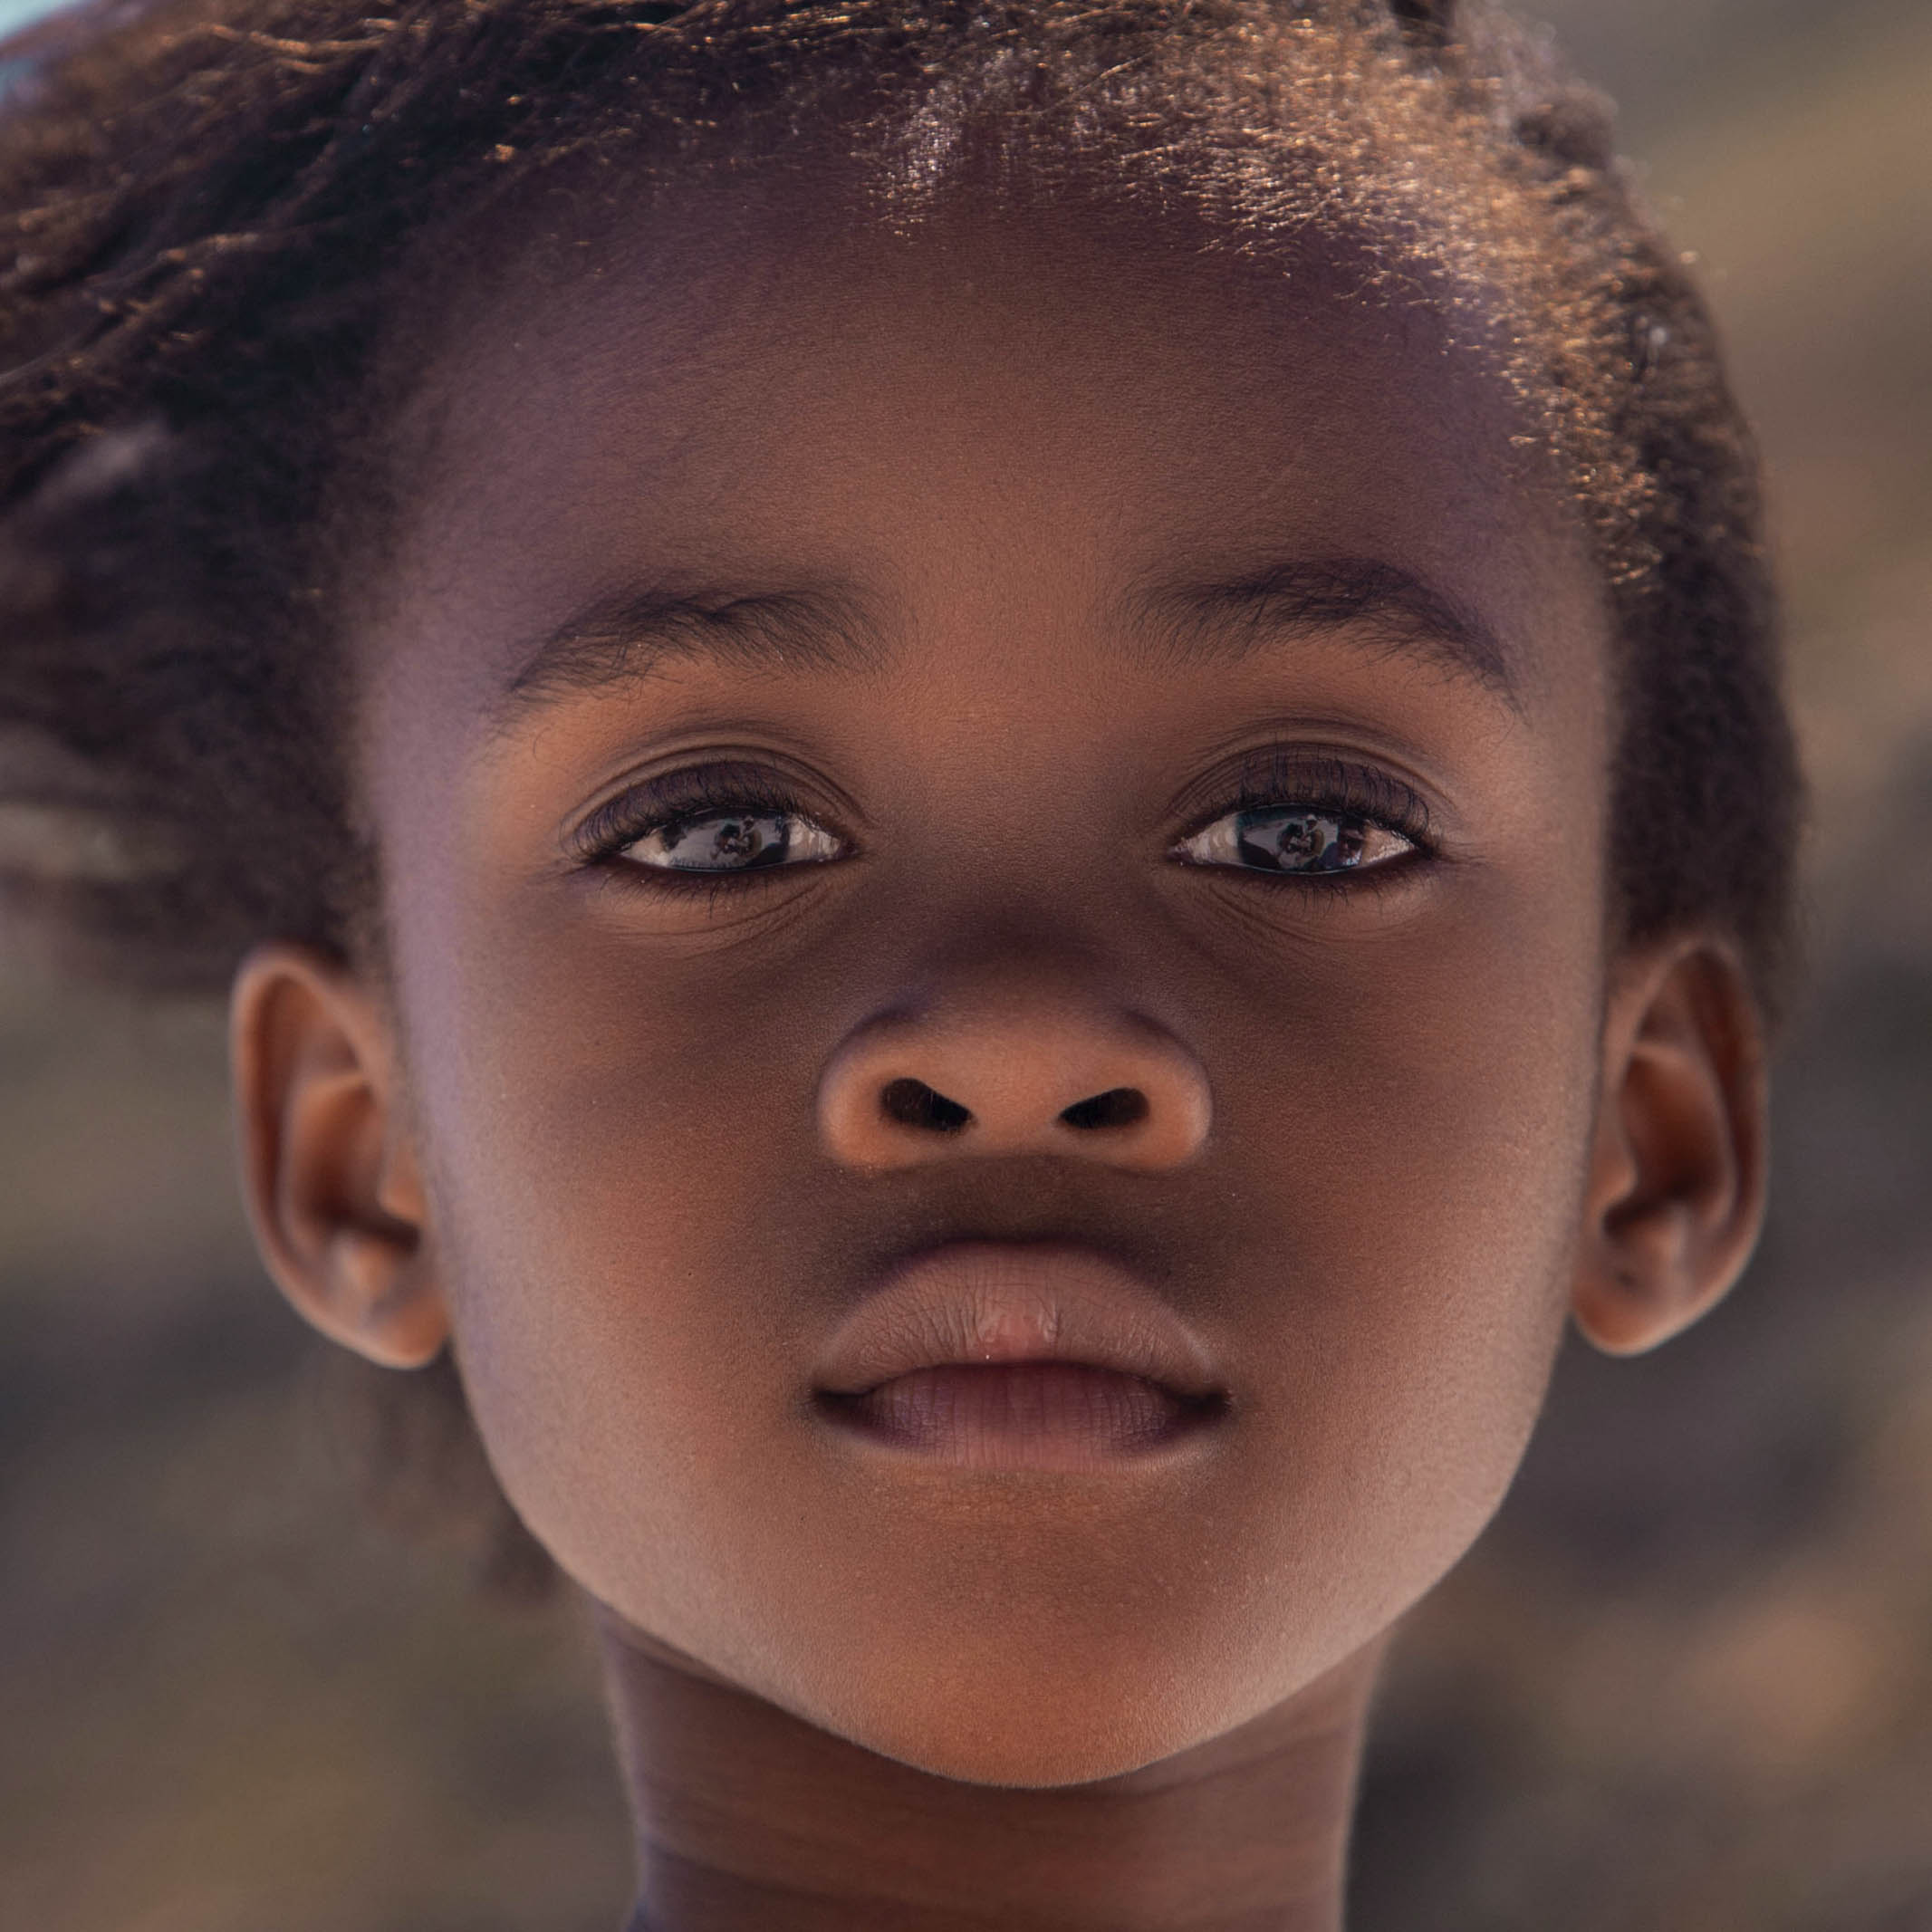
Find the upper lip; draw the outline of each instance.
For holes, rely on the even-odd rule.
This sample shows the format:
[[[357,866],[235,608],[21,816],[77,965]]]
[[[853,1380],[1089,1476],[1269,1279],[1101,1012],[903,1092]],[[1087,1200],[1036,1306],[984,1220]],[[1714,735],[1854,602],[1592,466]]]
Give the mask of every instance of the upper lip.
[[[1222,1395],[1207,1350],[1175,1311],[1134,1275],[1093,1248],[1066,1242],[961,1240],[927,1250],[901,1263],[838,1324],[817,1364],[813,1385],[825,1394],[860,1395],[899,1376],[937,1366],[991,1362],[1066,1361],[1139,1376],[1190,1400]]]

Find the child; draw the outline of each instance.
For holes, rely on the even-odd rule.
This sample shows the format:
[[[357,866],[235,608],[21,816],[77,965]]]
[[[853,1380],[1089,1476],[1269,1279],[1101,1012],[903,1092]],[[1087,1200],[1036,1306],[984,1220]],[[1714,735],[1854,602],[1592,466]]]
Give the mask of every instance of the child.
[[[1338,1927],[1352,1783],[1390,1627],[1471,1545],[1514,1472],[1566,1318],[1614,1354],[1649,1349],[1706,1311],[1745,1264],[1764,1206],[1764,1043],[1781,988],[1797,803],[1749,449],[1699,304],[1610,153],[1602,111],[1499,15],[1441,0],[604,5],[578,0],[170,0],[75,15],[0,120],[3,719],[15,902],[144,984],[227,985],[247,1200],[271,1274],[325,1334],[399,1370],[453,1358],[495,1475],[596,1619],[640,1848],[637,1928]]]

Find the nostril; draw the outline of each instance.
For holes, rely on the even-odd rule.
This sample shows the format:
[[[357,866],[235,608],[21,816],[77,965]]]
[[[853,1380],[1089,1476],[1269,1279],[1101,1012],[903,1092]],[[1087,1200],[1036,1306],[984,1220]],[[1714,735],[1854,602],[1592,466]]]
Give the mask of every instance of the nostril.
[[[916,1078],[903,1077],[889,1081],[880,1091],[882,1111],[894,1121],[909,1127],[947,1133],[961,1132],[973,1118],[969,1110]]]
[[[1147,1119],[1150,1108],[1144,1093],[1136,1088],[1120,1086],[1064,1108],[1058,1118],[1068,1125],[1079,1129],[1120,1128],[1135,1125]]]

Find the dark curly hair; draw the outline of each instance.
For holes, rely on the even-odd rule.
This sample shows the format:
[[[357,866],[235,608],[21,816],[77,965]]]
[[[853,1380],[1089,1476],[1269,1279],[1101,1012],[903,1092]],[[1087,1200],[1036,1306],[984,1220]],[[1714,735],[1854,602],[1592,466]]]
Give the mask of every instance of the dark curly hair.
[[[348,794],[340,586],[379,501],[398,325],[459,244],[485,260],[494,218],[544,185],[774,166],[801,152],[848,159],[885,220],[915,220],[972,151],[1016,182],[1070,181],[1145,211],[1185,205],[1217,245],[1264,256],[1303,235],[1345,238],[1382,298],[1427,300],[1489,354],[1559,459],[1595,544],[1616,620],[1618,721],[1607,862],[1613,939],[1629,945],[1696,924],[1735,937],[1768,1016],[1783,994],[1801,789],[1782,682],[1753,442],[1728,389],[1708,315],[1614,151],[1608,102],[1565,79],[1546,44],[1482,0],[91,0],[0,53],[0,889],[110,973],[149,988],[219,989],[249,941],[271,934],[380,960],[377,872]]]

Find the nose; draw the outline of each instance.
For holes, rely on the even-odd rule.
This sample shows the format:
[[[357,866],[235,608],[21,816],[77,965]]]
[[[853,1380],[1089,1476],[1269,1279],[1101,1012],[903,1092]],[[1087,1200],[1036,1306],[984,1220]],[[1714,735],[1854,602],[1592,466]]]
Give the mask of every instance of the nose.
[[[1209,1084],[1200,1062],[1178,1042],[1151,1023],[1100,1014],[1060,1001],[1015,995],[974,1005],[954,1005],[915,1018],[884,1017],[866,1024],[841,1046],[821,1078],[818,1110],[822,1140],[834,1159],[864,1170],[896,1168],[971,1154],[1052,1153],[1142,1171],[1177,1167],[1193,1158],[1206,1140],[1212,1111]]]

